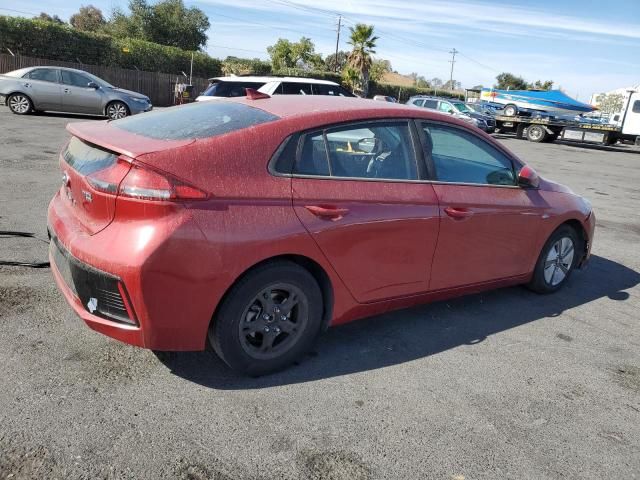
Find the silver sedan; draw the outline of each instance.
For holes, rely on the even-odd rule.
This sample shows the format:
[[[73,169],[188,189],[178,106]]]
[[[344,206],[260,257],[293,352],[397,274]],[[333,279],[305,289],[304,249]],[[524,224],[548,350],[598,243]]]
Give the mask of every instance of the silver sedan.
[[[152,106],[150,99],[142,94],[118,88],[91,74],[80,70],[60,67],[30,67],[13,71],[0,76],[0,104],[6,104],[13,113],[22,115],[38,111],[55,111],[106,116],[112,120],[151,110]]]

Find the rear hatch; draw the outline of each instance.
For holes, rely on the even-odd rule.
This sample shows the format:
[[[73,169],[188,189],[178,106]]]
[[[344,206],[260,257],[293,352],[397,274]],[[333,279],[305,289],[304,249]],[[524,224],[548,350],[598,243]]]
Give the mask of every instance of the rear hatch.
[[[115,215],[116,200],[119,186],[131,169],[133,160],[138,156],[146,153],[179,147],[191,143],[193,140],[173,141],[155,140],[123,131],[103,122],[90,122],[92,123],[70,124],[67,128],[73,135],[60,157],[60,165],[62,172],[62,180],[61,197],[83,228],[92,235],[101,231],[111,223]]]

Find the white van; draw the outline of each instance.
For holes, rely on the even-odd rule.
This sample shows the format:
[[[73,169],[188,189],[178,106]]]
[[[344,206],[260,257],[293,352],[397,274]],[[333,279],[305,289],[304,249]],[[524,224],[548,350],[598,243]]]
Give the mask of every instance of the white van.
[[[210,78],[208,87],[201,95],[197,97],[195,101],[205,101],[231,97],[240,97],[246,95],[246,88],[252,88],[270,95],[286,94],[293,95],[328,95],[354,97],[354,95],[336,83],[330,81],[299,77],[247,76],[230,76],[228,77],[218,77]]]

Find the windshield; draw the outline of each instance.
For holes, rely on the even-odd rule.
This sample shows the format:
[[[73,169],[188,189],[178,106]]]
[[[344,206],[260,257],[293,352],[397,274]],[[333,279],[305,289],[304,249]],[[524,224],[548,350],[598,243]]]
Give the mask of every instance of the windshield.
[[[473,111],[467,107],[464,103],[460,103],[454,102],[453,104],[454,106],[459,112],[464,113],[469,113]]]

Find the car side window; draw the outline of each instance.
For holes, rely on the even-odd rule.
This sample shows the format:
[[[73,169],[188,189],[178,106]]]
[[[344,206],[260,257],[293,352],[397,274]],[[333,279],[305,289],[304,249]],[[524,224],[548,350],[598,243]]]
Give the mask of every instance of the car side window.
[[[516,177],[512,161],[507,156],[491,145],[473,134],[457,128],[434,124],[423,123],[422,127],[425,135],[426,150],[425,155],[427,159],[431,158],[435,169],[436,180],[444,182],[495,185],[516,185]]]
[[[39,68],[32,71],[26,74],[23,78],[28,78],[30,79],[56,83],[58,82],[57,70],[48,68]]]
[[[314,96],[315,95],[342,96],[352,96],[346,90],[341,87],[337,85],[319,84],[313,84],[312,87]]]
[[[446,113],[450,113],[452,110],[453,112],[453,107],[447,102],[441,102],[443,101],[439,102],[439,109],[440,111]]]
[[[281,84],[282,90],[281,94],[288,95],[312,95],[312,89],[310,83],[285,82],[284,82]]]
[[[375,122],[332,128],[305,136],[299,157],[292,173],[349,178],[413,180],[418,178],[416,162],[408,123],[400,121]]]
[[[640,113],[640,100],[636,100],[633,105],[632,110],[633,113]]]
[[[88,85],[92,80],[88,77],[73,71],[61,70],[62,78],[62,83],[72,86],[78,87],[82,87],[87,88]]]
[[[416,100],[414,100],[413,103],[414,105],[422,107],[424,104],[424,100],[420,99]]]
[[[432,109],[436,109],[438,104],[439,103],[435,100],[431,100],[427,99],[424,102],[424,107],[427,108]]]

